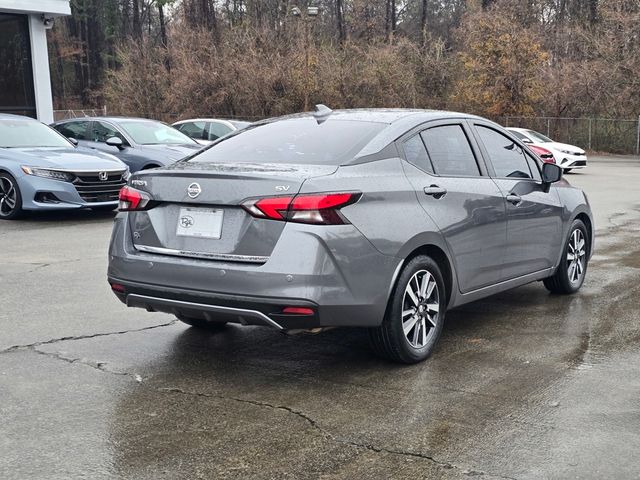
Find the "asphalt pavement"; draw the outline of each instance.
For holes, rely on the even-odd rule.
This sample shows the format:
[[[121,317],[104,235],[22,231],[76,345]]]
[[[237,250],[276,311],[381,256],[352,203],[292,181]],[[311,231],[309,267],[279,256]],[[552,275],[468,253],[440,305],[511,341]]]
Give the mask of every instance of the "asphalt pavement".
[[[0,479],[225,479],[309,479],[468,478],[640,478],[640,193],[640,159],[629,157],[592,158],[588,169],[565,176],[570,182],[586,190],[594,211],[597,231],[596,248],[583,289],[574,296],[553,296],[538,282],[450,311],[436,354],[423,365],[399,366],[373,357],[364,331],[345,329],[314,335],[285,336],[266,328],[230,326],[216,335],[199,332],[167,316],[124,307],[111,292],[106,281],[106,253],[113,215],[82,212],[30,215],[25,221],[0,223]]]

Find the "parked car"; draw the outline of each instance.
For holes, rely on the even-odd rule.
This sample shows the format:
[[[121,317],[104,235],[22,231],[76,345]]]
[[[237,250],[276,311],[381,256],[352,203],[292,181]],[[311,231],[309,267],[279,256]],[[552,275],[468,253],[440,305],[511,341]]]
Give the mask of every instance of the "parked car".
[[[51,128],[31,118],[0,113],[0,219],[18,219],[26,210],[54,210],[88,208],[96,210],[114,210],[118,203],[118,193],[125,184],[129,174],[128,167],[114,156],[94,150],[79,147]]]
[[[345,326],[369,328],[373,349],[394,361],[413,363],[429,357],[440,335],[447,309],[540,279],[552,293],[576,293],[584,281],[594,237],[592,214],[584,193],[562,180],[559,166],[542,162],[525,146],[496,124],[479,117],[449,112],[404,110],[331,110],[320,106],[315,114],[302,114],[261,121],[190,158],[161,169],[135,173],[121,194],[109,251],[108,281],[116,295],[128,306],[175,314],[184,323],[209,330],[219,329],[226,322],[268,326],[283,331]]]
[[[211,119],[190,119],[174,123],[172,126],[202,145],[209,145],[214,141],[234,131],[243,129],[250,125],[250,122],[233,120]]]
[[[127,164],[132,172],[168,165],[193,153],[202,148],[197,142],[167,124],[158,121],[138,118],[118,117],[87,117],[78,119],[62,120],[51,125],[66,137],[77,140],[79,145],[112,154]]]
[[[583,168],[587,166],[587,159],[586,152],[578,147],[572,145],[556,142],[542,134],[532,130],[521,128],[514,128],[510,127],[506,129],[515,135],[524,143],[531,146],[538,146],[549,150],[553,155],[558,165],[567,173],[576,168]]]

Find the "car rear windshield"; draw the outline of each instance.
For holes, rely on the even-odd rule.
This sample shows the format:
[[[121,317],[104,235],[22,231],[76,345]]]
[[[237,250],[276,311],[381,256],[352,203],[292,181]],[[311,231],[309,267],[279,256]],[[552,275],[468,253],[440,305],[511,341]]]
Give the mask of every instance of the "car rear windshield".
[[[387,125],[383,123],[345,120],[330,120],[320,123],[311,117],[282,120],[250,127],[228,136],[216,144],[188,160],[192,162],[221,163],[255,163],[340,165],[357,154],[364,146]]]
[[[68,148],[72,146],[66,139],[54,130],[47,126],[37,121],[20,120],[0,120],[0,148],[20,148],[43,147],[64,147]]]
[[[150,121],[124,120],[119,122],[123,130],[132,138],[134,142],[140,145],[154,145],[159,144],[166,145],[191,144],[196,143],[191,138],[185,135],[176,129],[160,122]]]

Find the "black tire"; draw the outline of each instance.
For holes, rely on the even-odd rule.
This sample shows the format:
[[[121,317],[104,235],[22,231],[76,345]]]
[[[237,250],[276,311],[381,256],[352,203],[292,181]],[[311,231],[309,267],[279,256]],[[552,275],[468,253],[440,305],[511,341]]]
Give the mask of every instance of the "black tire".
[[[544,285],[550,292],[560,294],[572,294],[578,291],[581,287],[586,276],[591,245],[590,244],[590,238],[585,224],[581,220],[577,219],[573,221],[569,230],[569,234],[565,242],[563,247],[561,260],[554,274],[544,280]],[[580,262],[581,270],[576,278],[575,274],[579,268],[576,261],[569,260],[573,256],[575,259],[574,249],[575,251],[575,240],[576,231],[584,241],[584,245],[578,252],[578,262]],[[576,264],[576,266],[572,268],[571,264]]]
[[[370,342],[373,349],[378,355],[390,360],[401,363],[412,364],[423,361],[431,355],[441,334],[445,317],[446,303],[446,292],[443,277],[440,269],[436,262],[428,256],[421,255],[413,258],[405,266],[399,276],[390,298],[384,320],[379,327],[370,329]],[[431,277],[426,277],[427,283],[427,289],[431,284],[431,280],[435,280],[435,286],[430,294],[420,296],[418,309],[407,290],[410,281],[422,291],[422,283],[425,279],[426,274],[420,272],[428,272]],[[403,311],[408,312],[414,309],[414,313],[403,322]],[[403,326],[411,325],[410,321],[414,321],[415,326],[409,329],[406,335]],[[437,312],[431,309],[437,304]],[[412,344],[411,336],[416,343]],[[416,341],[416,336],[421,338]]]
[[[98,207],[90,207],[92,211],[97,212],[101,212],[105,213],[106,212],[110,212],[114,211],[117,207],[118,206],[100,206]]]
[[[22,208],[22,196],[17,182],[13,176],[5,172],[0,172],[0,219],[9,220],[13,220],[21,218],[24,214],[24,210]],[[8,201],[12,202],[14,206],[12,207],[8,207]]]
[[[206,330],[212,332],[220,331],[225,329],[227,322],[219,322],[209,321],[202,319],[193,318],[182,315],[176,315],[177,319],[193,327],[200,329]]]

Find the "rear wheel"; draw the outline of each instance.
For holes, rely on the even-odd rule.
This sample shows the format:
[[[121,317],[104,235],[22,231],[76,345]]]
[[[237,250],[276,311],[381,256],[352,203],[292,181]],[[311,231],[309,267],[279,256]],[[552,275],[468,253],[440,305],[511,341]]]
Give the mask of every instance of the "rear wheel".
[[[20,218],[24,212],[22,208],[22,199],[20,190],[16,181],[10,174],[2,172],[0,175],[0,219],[6,219],[8,220]]]
[[[370,330],[370,338],[372,347],[377,354],[393,361],[410,364],[422,361],[430,356],[440,336],[443,327],[446,305],[446,294],[444,282],[440,269],[435,261],[427,256],[420,255],[409,261],[402,271],[393,290],[383,323],[378,327]]]
[[[208,321],[203,319],[193,318],[182,315],[176,315],[177,319],[191,326],[196,328],[214,332],[222,330],[226,327],[226,322],[222,322]]]
[[[575,219],[569,231],[569,236],[565,243],[561,260],[559,265],[554,275],[544,280],[544,284],[547,289],[553,293],[566,294],[571,294],[577,292],[581,287],[585,278],[587,267],[588,254],[590,247],[588,233],[585,225],[581,220]]]

